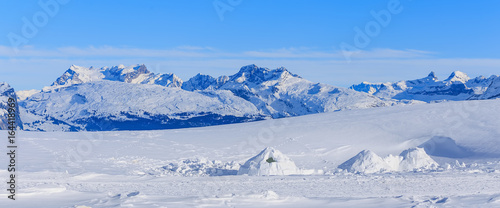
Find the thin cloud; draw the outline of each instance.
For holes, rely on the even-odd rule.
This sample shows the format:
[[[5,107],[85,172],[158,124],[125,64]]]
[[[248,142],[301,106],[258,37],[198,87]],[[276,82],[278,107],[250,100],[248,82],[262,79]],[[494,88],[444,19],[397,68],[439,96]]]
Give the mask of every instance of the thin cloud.
[[[97,57],[103,58],[110,57],[119,57],[124,58],[131,57],[154,58],[275,58],[284,59],[288,58],[301,59],[334,59],[343,60],[344,56],[343,51],[320,51],[307,48],[287,48],[266,50],[254,51],[228,52],[209,47],[187,46],[181,46],[170,49],[152,49],[130,48],[122,48],[107,46],[96,47],[92,46],[84,48],[76,47],[63,47],[55,49],[38,49],[32,46],[26,46],[15,51],[12,47],[0,46],[0,57],[12,58],[19,57],[27,57],[66,58],[74,58]],[[399,58],[409,58],[430,57],[435,53],[431,52],[409,49],[404,50],[386,49],[372,49],[374,50],[357,51],[350,57],[353,59],[376,59]]]

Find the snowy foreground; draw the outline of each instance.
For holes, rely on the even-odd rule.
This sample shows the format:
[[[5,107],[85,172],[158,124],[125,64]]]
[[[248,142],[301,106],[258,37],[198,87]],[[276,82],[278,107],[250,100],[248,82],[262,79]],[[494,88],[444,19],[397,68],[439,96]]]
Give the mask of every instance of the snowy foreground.
[[[19,132],[17,201],[7,200],[7,191],[0,192],[0,207],[362,207],[500,207],[500,99],[494,100],[449,102],[345,111],[247,123],[188,129],[149,131],[84,132]],[[412,148],[431,164],[419,169],[389,168],[396,157],[407,158],[410,156],[396,156]],[[7,180],[7,171],[3,168],[0,173],[1,180]],[[1,167],[7,167],[7,157],[0,160]],[[426,155],[418,146],[424,148],[431,158]],[[265,162],[271,157],[269,168]],[[287,172],[291,174],[270,174]]]

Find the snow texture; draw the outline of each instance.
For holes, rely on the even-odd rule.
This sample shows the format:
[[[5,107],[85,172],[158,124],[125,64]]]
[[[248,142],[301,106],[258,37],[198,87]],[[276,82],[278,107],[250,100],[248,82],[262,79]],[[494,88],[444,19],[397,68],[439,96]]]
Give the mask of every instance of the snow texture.
[[[425,149],[426,153],[433,156],[445,157],[452,158],[460,158],[469,157],[474,155],[474,153],[464,147],[457,144],[452,138],[441,136],[435,136],[418,146]]]

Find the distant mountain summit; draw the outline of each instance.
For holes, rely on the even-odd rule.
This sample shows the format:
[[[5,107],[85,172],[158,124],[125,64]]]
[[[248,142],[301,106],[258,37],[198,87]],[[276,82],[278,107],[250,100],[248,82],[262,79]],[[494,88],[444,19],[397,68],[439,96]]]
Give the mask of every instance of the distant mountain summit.
[[[46,91],[63,87],[67,87],[72,85],[104,80],[125,82],[125,83],[148,84],[154,84],[169,87],[181,87],[183,82],[181,79],[174,74],[154,74],[147,69],[145,65],[134,65],[126,67],[121,65],[110,67],[95,68],[93,67],[88,68],[72,65],[63,75],[56,79],[51,86],[43,88]]]
[[[442,100],[459,100],[482,99],[491,99],[500,96],[500,90],[495,87],[500,85],[500,77],[495,75],[491,76],[490,78],[480,77],[472,79],[466,74],[459,71],[455,71],[446,79],[440,82],[433,72],[432,72],[425,78],[413,80],[401,81],[393,83],[389,82],[385,83],[373,83],[363,82],[360,84],[351,86],[350,89],[371,94],[383,99],[410,100],[418,100],[428,102]]]

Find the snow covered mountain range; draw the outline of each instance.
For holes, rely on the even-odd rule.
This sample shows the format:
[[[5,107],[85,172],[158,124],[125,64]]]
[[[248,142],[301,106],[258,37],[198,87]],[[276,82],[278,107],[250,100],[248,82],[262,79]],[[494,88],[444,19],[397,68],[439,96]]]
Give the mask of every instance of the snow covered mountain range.
[[[411,102],[391,100],[382,100],[372,95],[350,89],[334,87],[329,85],[311,82],[291,73],[285,67],[272,70],[251,65],[242,67],[239,72],[231,76],[214,77],[199,74],[185,82],[173,74],[157,74],[149,72],[143,64],[126,67],[121,65],[116,67],[90,68],[72,66],[50,86],[44,88],[39,92],[21,92],[23,100],[19,103],[24,110],[23,121],[27,130],[55,131],[106,130],[144,130],[192,127],[244,122],[272,118],[277,118],[348,109],[366,108],[392,105]]]
[[[432,72],[428,77],[416,80],[373,84],[365,82],[353,86],[348,89],[309,81],[283,68],[271,69],[250,65],[242,67],[235,75],[216,77],[199,74],[185,82],[174,74],[162,74],[150,72],[145,65],[120,66],[96,68],[92,67],[88,68],[73,65],[50,85],[40,90],[18,91],[19,102],[21,109],[21,115],[25,130],[50,131],[65,131],[136,130],[182,128],[244,122],[274,118],[278,118],[344,110],[410,104],[444,100],[488,99],[500,97],[500,77],[494,75],[489,78],[479,77],[471,80],[465,73],[455,72],[446,80],[440,82]]]
[[[459,71],[455,71],[446,79],[440,82],[432,71],[427,77],[415,80],[401,81],[393,83],[373,83],[363,82],[360,84],[351,86],[350,88],[361,92],[365,92],[376,96],[383,99],[410,100],[419,100],[427,102],[442,100],[466,100],[489,99],[500,97],[500,77],[496,75],[493,75],[488,78],[482,76],[474,78],[470,78],[467,74]]]

